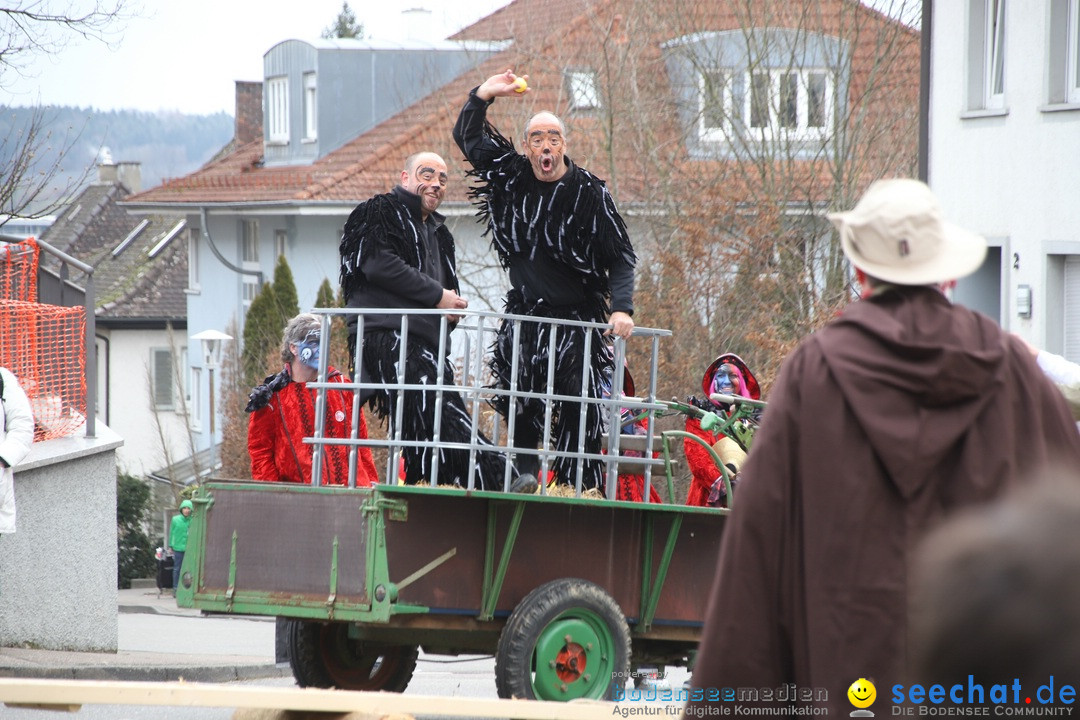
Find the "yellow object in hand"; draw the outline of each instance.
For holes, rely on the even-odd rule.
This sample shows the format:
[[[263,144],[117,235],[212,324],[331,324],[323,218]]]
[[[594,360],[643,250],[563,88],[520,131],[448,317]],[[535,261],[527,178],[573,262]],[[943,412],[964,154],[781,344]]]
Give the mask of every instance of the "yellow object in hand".
[[[522,93],[526,91],[528,87],[526,80],[522,77],[517,77],[513,83],[515,91],[519,93]]]

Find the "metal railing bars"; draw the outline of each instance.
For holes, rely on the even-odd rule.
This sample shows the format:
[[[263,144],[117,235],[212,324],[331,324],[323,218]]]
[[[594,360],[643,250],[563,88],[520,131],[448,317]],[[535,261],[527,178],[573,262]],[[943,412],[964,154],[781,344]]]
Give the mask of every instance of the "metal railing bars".
[[[481,452],[497,452],[506,459],[502,485],[505,491],[512,480],[512,457],[539,456],[541,492],[546,494],[546,474],[554,459],[571,458],[576,464],[572,485],[576,495],[582,495],[586,462],[603,462],[607,498],[615,498],[620,450],[621,411],[648,418],[646,429],[646,448],[651,448],[657,435],[652,418],[666,407],[655,399],[660,338],[670,336],[670,331],[637,327],[631,338],[647,338],[651,345],[648,390],[646,397],[620,397],[625,372],[626,340],[613,337],[611,349],[614,362],[611,397],[589,397],[594,329],[607,330],[608,324],[472,310],[369,308],[317,308],[312,311],[323,316],[318,380],[307,385],[317,391],[314,436],[303,440],[314,445],[311,483],[321,484],[326,446],[350,446],[348,485],[355,488],[359,447],[388,448],[385,482],[397,482],[398,459],[405,448],[431,448],[431,467],[424,469],[425,482],[438,486],[442,450],[468,451],[468,489],[474,490]],[[362,381],[365,315],[399,316],[396,383]],[[407,373],[410,315],[440,315],[435,378],[408,378]],[[546,376],[543,392],[522,391],[517,384],[522,361],[521,330],[526,322],[548,325]],[[326,383],[329,356],[330,322],[333,316],[357,316],[354,377],[344,383]],[[394,393],[392,436],[385,439],[357,439],[362,392],[378,389]],[[562,335],[571,328],[584,328],[580,392],[578,396],[555,393],[556,361]],[[402,439],[406,392],[429,392],[434,399],[434,422],[430,439],[406,440]],[[503,320],[510,323],[512,342],[508,388],[503,389],[487,384],[485,352]],[[325,438],[326,390],[353,390],[353,415],[349,438]],[[515,447],[517,405],[531,400],[544,403],[542,445],[538,448]],[[449,442],[444,439],[443,408],[447,393],[456,393],[464,400],[472,424],[468,442]],[[552,420],[558,403],[579,403],[577,447],[552,447]],[[585,453],[588,414],[599,413],[603,427],[608,429],[607,453]],[[506,418],[495,417],[491,424],[491,445],[481,439],[481,404],[506,402]],[[644,498],[649,498],[653,466],[665,464],[648,450],[635,462],[644,466]],[[457,326],[464,352],[452,353],[447,315],[461,316]],[[443,380],[453,356],[461,359],[462,382]],[[506,423],[505,443],[500,443],[502,422]],[[566,343],[579,342],[568,336]]]

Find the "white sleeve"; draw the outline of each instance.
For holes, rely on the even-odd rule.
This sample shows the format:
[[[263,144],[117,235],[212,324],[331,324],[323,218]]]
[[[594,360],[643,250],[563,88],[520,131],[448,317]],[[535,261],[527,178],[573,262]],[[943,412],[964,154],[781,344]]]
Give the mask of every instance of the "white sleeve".
[[[3,397],[6,431],[0,445],[0,457],[10,466],[14,467],[27,455],[33,442],[34,422],[29,401],[14,375],[5,368],[0,368],[4,382]]]
[[[1049,378],[1054,382],[1061,385],[1080,386],[1080,364],[1074,363],[1061,356],[1040,349],[1036,358],[1038,365]]]

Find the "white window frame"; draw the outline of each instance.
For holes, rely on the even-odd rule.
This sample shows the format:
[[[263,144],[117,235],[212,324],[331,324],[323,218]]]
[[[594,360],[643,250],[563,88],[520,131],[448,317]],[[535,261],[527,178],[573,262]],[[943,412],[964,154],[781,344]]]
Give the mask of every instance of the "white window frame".
[[[257,278],[245,275],[241,280],[241,304],[245,315],[259,291],[260,286]]]
[[[289,142],[289,120],[288,79],[286,75],[267,79],[267,124],[268,138],[269,142],[284,143]]]
[[[154,410],[172,410],[176,407],[175,381],[172,350],[168,347],[151,347],[150,353],[151,404]],[[159,362],[163,359],[167,360],[167,368],[159,367]],[[167,399],[165,396],[164,385],[167,381]],[[160,372],[165,372],[166,376],[163,381]]]
[[[591,70],[567,70],[565,74],[569,101],[569,108],[573,110],[592,110],[600,108],[601,104],[596,72]]]
[[[186,407],[190,410],[192,397],[191,390],[191,383],[190,372],[182,373],[181,380],[183,384],[182,389]],[[179,351],[180,363],[181,368],[188,368],[188,363],[189,359],[187,346],[182,346]]]
[[[743,126],[750,132],[766,140],[784,139],[793,140],[819,140],[825,137],[832,125],[835,112],[834,103],[834,75],[826,69],[818,67],[796,68],[751,69],[744,76],[745,87],[742,111]],[[769,92],[766,109],[768,116],[764,125],[752,125],[754,110],[754,77],[767,75]],[[822,121],[820,126],[809,125],[810,95],[810,80],[813,76],[824,79]],[[794,125],[782,126],[780,115],[784,83],[793,76],[796,82],[795,115]]]
[[[241,220],[241,236],[240,259],[245,266],[257,266],[259,262],[259,233],[258,220],[248,219]]]
[[[984,108],[989,109],[1000,109],[1005,107],[1005,60],[1006,30],[1006,0],[986,0],[985,8],[984,69]]]
[[[316,75],[313,71],[303,75],[303,94],[304,128],[303,141],[316,141],[318,132],[317,121],[317,90]]]
[[[1068,0],[1067,29],[1067,37],[1065,61],[1066,69],[1066,100],[1070,103],[1080,103],[1080,0]]]
[[[202,385],[202,368],[193,366],[190,370],[189,374],[190,378],[190,401],[188,406],[189,410],[189,426],[194,431],[201,431],[201,415],[203,404],[202,393],[201,389]]]
[[[730,136],[731,126],[730,120],[732,113],[732,88],[733,74],[731,70],[726,68],[710,68],[702,70],[698,75],[699,123],[699,139],[708,142],[726,141]],[[719,79],[720,90],[719,97],[711,97],[710,89],[706,75],[712,75]],[[721,119],[720,124],[710,123],[710,101],[715,101],[717,106],[716,113]],[[711,84],[713,91],[717,83],[715,79]]]
[[[274,234],[274,239],[275,253],[274,258],[275,266],[279,258],[286,255],[288,232],[286,229],[275,229]]]
[[[188,268],[189,272],[188,279],[188,290],[197,291],[201,289],[199,271],[199,243],[201,231],[199,228],[188,228]]]

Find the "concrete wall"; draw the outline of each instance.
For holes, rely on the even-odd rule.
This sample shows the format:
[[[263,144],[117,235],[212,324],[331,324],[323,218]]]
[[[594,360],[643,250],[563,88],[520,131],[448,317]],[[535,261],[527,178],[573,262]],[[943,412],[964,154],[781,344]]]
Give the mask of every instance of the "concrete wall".
[[[17,513],[16,533],[0,536],[0,642],[7,646],[25,646],[53,650],[116,652],[118,641],[117,605],[116,450],[123,442],[110,428],[98,423],[96,439],[77,436],[34,444],[29,457],[14,470]]]

